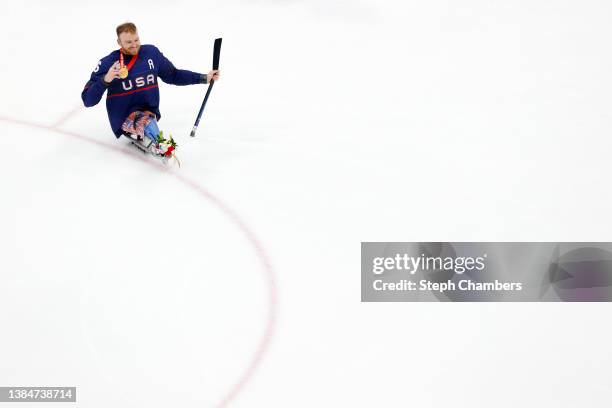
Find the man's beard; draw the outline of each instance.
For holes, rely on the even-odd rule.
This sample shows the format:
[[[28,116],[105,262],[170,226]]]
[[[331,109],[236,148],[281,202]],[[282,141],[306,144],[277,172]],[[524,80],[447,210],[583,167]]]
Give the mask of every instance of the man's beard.
[[[138,52],[140,47],[138,47],[134,50],[128,49],[123,48],[124,52],[125,53],[129,55],[136,55]]]

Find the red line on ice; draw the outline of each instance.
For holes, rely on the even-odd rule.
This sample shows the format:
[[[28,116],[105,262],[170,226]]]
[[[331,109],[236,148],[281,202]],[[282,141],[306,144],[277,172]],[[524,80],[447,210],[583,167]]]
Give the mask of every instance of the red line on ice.
[[[253,376],[256,371],[269,347],[275,331],[277,315],[277,305],[278,299],[275,274],[269,257],[262,244],[256,235],[235,211],[216,196],[211,193],[195,181],[177,172],[168,171],[185,185],[215,205],[242,231],[254,248],[262,264],[268,288],[268,313],[265,331],[250,362],[240,377],[218,403],[216,407],[224,407],[234,400]],[[68,112],[52,125],[39,124],[34,122],[0,116],[0,121],[33,128],[52,131],[67,136],[110,150],[137,158],[146,163],[156,167],[169,169],[159,163],[155,163],[146,159],[144,155],[135,152],[124,150],[116,145],[107,142],[103,142],[79,133],[59,129],[58,126],[80,111],[79,107]]]
[[[50,126],[53,128],[57,128],[68,120],[82,109],[81,104],[79,104],[65,114],[52,125]]]

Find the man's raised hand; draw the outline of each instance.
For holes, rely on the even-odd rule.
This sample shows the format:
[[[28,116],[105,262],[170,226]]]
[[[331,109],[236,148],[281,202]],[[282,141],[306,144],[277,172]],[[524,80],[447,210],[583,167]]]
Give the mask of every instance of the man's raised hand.
[[[104,77],[104,81],[108,83],[112,82],[115,78],[120,78],[120,69],[121,67],[119,61],[116,61],[109,69],[107,73],[106,73]]]

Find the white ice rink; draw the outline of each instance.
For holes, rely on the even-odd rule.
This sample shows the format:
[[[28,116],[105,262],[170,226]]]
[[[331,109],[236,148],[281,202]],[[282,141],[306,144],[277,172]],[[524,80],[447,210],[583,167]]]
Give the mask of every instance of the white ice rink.
[[[103,3],[23,1],[3,4],[0,16],[0,124],[2,187],[0,203],[0,386],[76,386],[78,407],[466,407],[607,407],[612,394],[610,304],[534,303],[360,303],[360,241],[612,241],[611,141],[612,101],[612,5],[603,1],[325,1],[321,0],[107,1]],[[169,168],[139,154],[112,136],[103,104],[83,109],[79,93],[99,59],[116,48],[114,28],[124,21],[136,22],[142,42],[156,44],[177,67],[203,72],[210,69],[214,37],[222,37],[221,79],[212,92],[196,138],[188,137],[206,87],[160,85],[162,119],[159,127],[175,136],[182,168]],[[33,403],[2,403],[8,407],[40,406]]]

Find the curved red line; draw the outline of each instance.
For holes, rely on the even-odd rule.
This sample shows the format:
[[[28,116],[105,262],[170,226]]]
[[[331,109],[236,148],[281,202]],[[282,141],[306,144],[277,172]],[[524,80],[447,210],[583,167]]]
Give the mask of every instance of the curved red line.
[[[255,373],[269,347],[276,328],[278,298],[275,274],[269,257],[262,244],[255,234],[235,211],[220,199],[191,179],[181,174],[168,171],[187,186],[211,202],[225,214],[245,235],[254,248],[262,264],[265,273],[268,289],[268,313],[265,331],[253,356],[248,366],[243,373],[230,389],[216,405],[218,407],[225,407],[234,399],[235,399]],[[87,142],[109,150],[135,157],[150,165],[168,170],[171,170],[160,163],[154,163],[141,154],[135,152],[124,150],[114,145],[94,139],[78,133],[58,129],[55,125],[45,125],[27,121],[0,116],[0,121],[44,130],[48,130]]]

